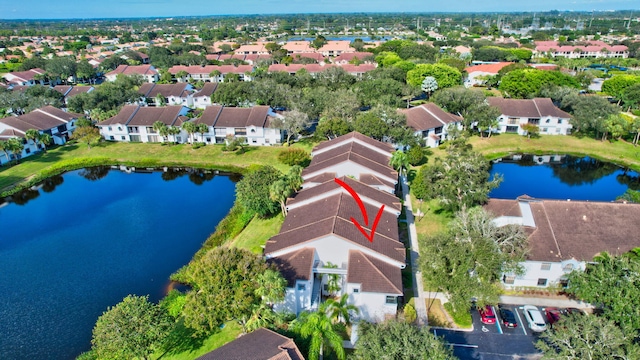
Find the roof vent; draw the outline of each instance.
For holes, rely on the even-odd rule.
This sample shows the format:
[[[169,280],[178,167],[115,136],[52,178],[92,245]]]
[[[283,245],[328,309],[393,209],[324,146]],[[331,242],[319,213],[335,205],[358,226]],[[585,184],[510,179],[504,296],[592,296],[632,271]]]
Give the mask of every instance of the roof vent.
[[[587,221],[587,216],[585,215],[583,215],[583,221]]]

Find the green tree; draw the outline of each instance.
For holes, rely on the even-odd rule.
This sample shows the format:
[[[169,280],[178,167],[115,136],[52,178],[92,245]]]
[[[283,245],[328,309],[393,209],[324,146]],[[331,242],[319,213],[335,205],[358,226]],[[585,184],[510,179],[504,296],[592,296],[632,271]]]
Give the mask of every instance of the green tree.
[[[539,136],[539,131],[540,131],[538,126],[534,124],[530,124],[529,123],[521,125],[522,129],[525,131],[527,138],[535,138]]]
[[[266,304],[272,307],[275,304],[284,300],[287,283],[279,271],[271,269],[267,269],[257,277],[257,288],[255,292],[262,300]]]
[[[307,114],[295,109],[294,110],[283,112],[283,118],[277,118],[272,119],[269,126],[278,129],[285,130],[287,134],[287,144],[290,145],[290,140],[292,136],[297,138],[300,133],[311,125],[311,122]]]
[[[190,121],[187,121],[182,124],[181,128],[188,133],[190,143],[194,143],[193,142],[192,138],[193,134],[197,132],[197,128],[196,124]]]
[[[96,74],[96,70],[85,58],[77,63],[77,67],[76,71],[77,75],[77,78],[87,81],[87,80],[91,81],[91,79],[95,78]]]
[[[574,115],[570,121],[573,127],[575,133],[580,133],[593,134],[596,140],[605,128],[604,123],[610,116],[619,113],[618,107],[608,102],[607,99],[597,96],[589,96],[571,95],[564,98],[561,106],[568,109]]]
[[[80,127],[75,129],[75,130],[71,136],[71,138],[87,145],[88,149],[90,149],[92,145],[99,143],[102,137],[99,131],[96,127],[90,126]]]
[[[48,146],[53,143],[53,139],[51,135],[47,133],[40,134],[39,141],[43,144],[43,148],[46,154],[47,149],[47,145]]]
[[[32,140],[34,144],[38,147],[38,143],[40,138],[40,133],[38,130],[34,129],[28,129],[25,133],[25,139],[30,140]]]
[[[78,119],[76,122],[76,127],[82,127],[93,126],[93,125],[92,121],[83,116],[83,117],[78,118]]]
[[[603,141],[607,140],[607,136],[611,136],[612,139],[618,140],[624,135],[628,134],[628,129],[630,125],[628,121],[620,114],[611,114],[604,122],[604,128],[602,140]]]
[[[527,248],[527,236],[521,226],[513,225],[498,227],[493,223],[493,217],[481,208],[477,207],[469,210],[463,209],[449,225],[448,230],[444,233],[419,238],[421,252],[420,261],[420,268],[428,288],[448,293],[453,308],[457,311],[467,312],[471,305],[471,299],[475,297],[479,307],[497,302],[501,289],[499,282],[503,273],[521,273],[519,262],[523,261]]]
[[[116,305],[110,308],[99,317],[93,330],[92,349],[99,359],[128,359],[133,358],[148,359],[153,352],[158,349],[162,341],[166,336],[171,326],[171,322],[168,316],[161,307],[148,301],[148,296],[137,296],[129,295]]]
[[[603,308],[603,316],[615,322],[628,331],[640,332],[640,289],[637,285],[640,272],[640,249],[637,248],[631,252],[614,257],[607,253],[602,253],[593,258],[593,262],[588,263],[585,271],[574,271],[569,274],[567,292],[588,303],[601,304]]]
[[[308,360],[317,360],[322,356],[324,351],[332,349],[339,360],[344,360],[346,357],[344,349],[342,346],[342,338],[336,331],[327,312],[327,302],[320,304],[317,312],[304,312],[300,314],[298,318],[291,323],[290,328],[295,332],[299,334],[304,338],[311,338],[310,342]]]
[[[4,153],[7,160],[7,163],[10,162],[11,157],[10,156],[10,151],[11,153],[9,141],[4,140],[0,140],[0,151],[2,151]]]
[[[442,89],[455,86],[460,85],[463,77],[458,69],[452,67],[444,64],[418,64],[415,68],[407,72],[407,83],[414,86],[420,86],[426,77],[429,76],[434,77],[437,82],[439,88]]]
[[[440,90],[433,95],[432,101],[443,109],[450,113],[459,115],[463,117],[462,125],[466,129],[470,129],[474,121],[486,118],[489,114],[487,109],[489,106],[486,102],[486,96],[480,91],[469,89],[462,87],[454,87]],[[493,119],[496,120],[498,115]]]
[[[351,325],[351,321],[352,315],[356,315],[359,313],[359,309],[357,306],[348,303],[349,295],[345,293],[337,299],[331,298],[326,301],[327,305],[327,311],[330,317],[334,323],[343,323],[347,326]]]
[[[418,199],[438,199],[445,208],[452,211],[456,211],[464,207],[469,207],[486,202],[490,191],[498,186],[501,179],[496,177],[489,181],[489,162],[480,154],[473,152],[454,151],[443,158],[437,158],[433,165],[425,165],[421,167],[412,183],[414,194]]]
[[[410,165],[409,160],[407,155],[404,151],[400,150],[396,150],[398,151],[393,152],[390,160],[390,164],[399,174],[403,173],[403,169],[406,172],[410,167]]]
[[[449,348],[426,328],[421,328],[405,322],[396,320],[389,320],[385,322],[376,324],[361,322],[359,326],[359,335],[358,346],[354,354],[356,359],[366,360],[373,359],[392,359],[415,360],[427,359],[434,360],[451,360],[456,359]]]
[[[620,100],[624,95],[624,91],[628,88],[632,86],[640,83],[640,76],[630,75],[616,75],[606,80],[602,84],[602,91],[609,95],[614,97]]]
[[[418,145],[414,145],[416,146],[411,146],[407,153],[408,162],[413,166],[417,166],[422,165],[425,160],[425,149]]]
[[[281,208],[282,215],[285,216],[287,215],[286,206],[286,200],[293,194],[293,190],[288,185],[285,179],[280,179],[270,184],[269,190],[269,197],[271,200],[279,203]]]
[[[54,80],[59,79],[67,83],[67,78],[76,76],[77,66],[75,59],[71,57],[55,57],[48,61],[47,61],[45,69],[49,75],[50,79]]]
[[[559,86],[567,86],[576,88],[580,88],[580,84],[573,76],[565,74],[559,71],[552,71],[540,70],[531,68],[525,69],[518,69],[511,71],[502,77],[499,87],[500,91],[507,97],[514,98],[531,98],[537,96],[543,87],[553,84]]]
[[[586,359],[635,359],[640,358],[640,346],[633,341],[635,334],[625,333],[615,322],[600,316],[569,315],[571,316],[564,316],[554,325],[552,330],[543,333],[535,346],[544,353],[543,359],[581,360]]]
[[[236,185],[236,191],[237,201],[247,210],[255,213],[262,217],[265,217],[274,214],[278,209],[278,202],[271,199],[270,193],[270,188],[271,184],[279,180],[282,175],[278,170],[270,166],[263,166],[249,173]]]
[[[167,140],[168,134],[168,128],[166,124],[161,121],[155,121],[152,125],[152,129],[161,136],[163,137],[163,142]]]
[[[186,269],[184,279],[194,288],[187,295],[183,310],[184,324],[198,333],[206,334],[215,332],[222,323],[234,319],[238,319],[251,313],[252,309],[261,303],[261,297],[256,295],[256,291],[259,286],[257,279],[267,268],[263,258],[247,250],[230,247],[219,247],[211,250],[192,262]]]
[[[201,134],[201,142],[205,142],[204,138],[204,134],[206,134],[209,130],[209,128],[207,124],[203,123],[200,123],[196,125],[196,131]]]
[[[318,123],[315,134],[319,137],[328,139],[329,140],[346,134],[351,131],[351,127],[349,123],[344,119],[338,118],[321,118]]]
[[[11,138],[6,141],[7,143],[7,148],[11,154],[12,154],[18,164],[22,156],[22,153],[24,149],[24,145],[22,139],[18,138]]]
[[[622,92],[620,96],[621,101],[626,107],[636,109],[640,107],[640,83],[625,88]]]

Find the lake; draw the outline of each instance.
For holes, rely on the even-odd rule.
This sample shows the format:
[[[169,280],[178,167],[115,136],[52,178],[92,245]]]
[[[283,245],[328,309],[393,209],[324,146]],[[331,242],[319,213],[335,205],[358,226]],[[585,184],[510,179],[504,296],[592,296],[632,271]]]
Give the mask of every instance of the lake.
[[[156,302],[166,294],[170,275],[188,262],[232,206],[235,196],[235,182],[239,177],[194,170],[131,173],[99,167],[70,172],[49,179],[36,190],[24,192],[12,202],[0,204],[0,334],[0,359],[71,359],[90,348],[91,331],[96,320],[107,308],[121,301],[128,294],[147,295]]]
[[[589,157],[577,157],[565,155],[515,155],[493,161],[491,169],[491,176],[502,174],[503,182],[488,195],[493,198],[513,199],[525,194],[535,198],[546,199],[605,201],[612,201],[624,193],[627,189],[640,190],[640,175],[612,163],[603,162]]]

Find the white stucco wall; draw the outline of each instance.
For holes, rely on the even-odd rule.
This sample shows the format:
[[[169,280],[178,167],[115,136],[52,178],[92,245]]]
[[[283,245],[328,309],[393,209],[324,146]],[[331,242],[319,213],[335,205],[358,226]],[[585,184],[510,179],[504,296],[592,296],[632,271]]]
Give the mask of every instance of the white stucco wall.
[[[537,287],[544,288],[557,285],[563,279],[573,270],[584,271],[586,263],[572,259],[563,261],[558,262],[526,261],[520,264],[525,270],[525,274],[521,276],[516,277],[513,284],[505,283],[505,277],[503,277],[503,286],[507,288],[522,287]],[[547,280],[545,285],[539,285],[538,282],[541,278]]]

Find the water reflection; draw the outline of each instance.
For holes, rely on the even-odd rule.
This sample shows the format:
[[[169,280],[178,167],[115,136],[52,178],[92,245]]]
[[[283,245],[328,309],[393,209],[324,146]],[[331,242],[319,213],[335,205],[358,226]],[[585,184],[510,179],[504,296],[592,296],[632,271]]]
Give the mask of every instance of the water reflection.
[[[585,157],[579,158],[571,156],[565,156],[560,163],[551,164],[554,176],[558,177],[562,182],[571,186],[577,186],[587,184],[592,184],[602,178],[610,175],[620,169],[620,167],[614,164],[600,161],[596,159]]]
[[[108,166],[97,166],[95,167],[91,167],[82,169],[79,173],[79,175],[90,181],[96,181],[101,179],[107,176],[111,168]]]
[[[49,193],[54,191],[57,186],[61,185],[64,181],[64,179],[62,175],[55,175],[43,181],[42,186],[42,190],[45,192]]]

